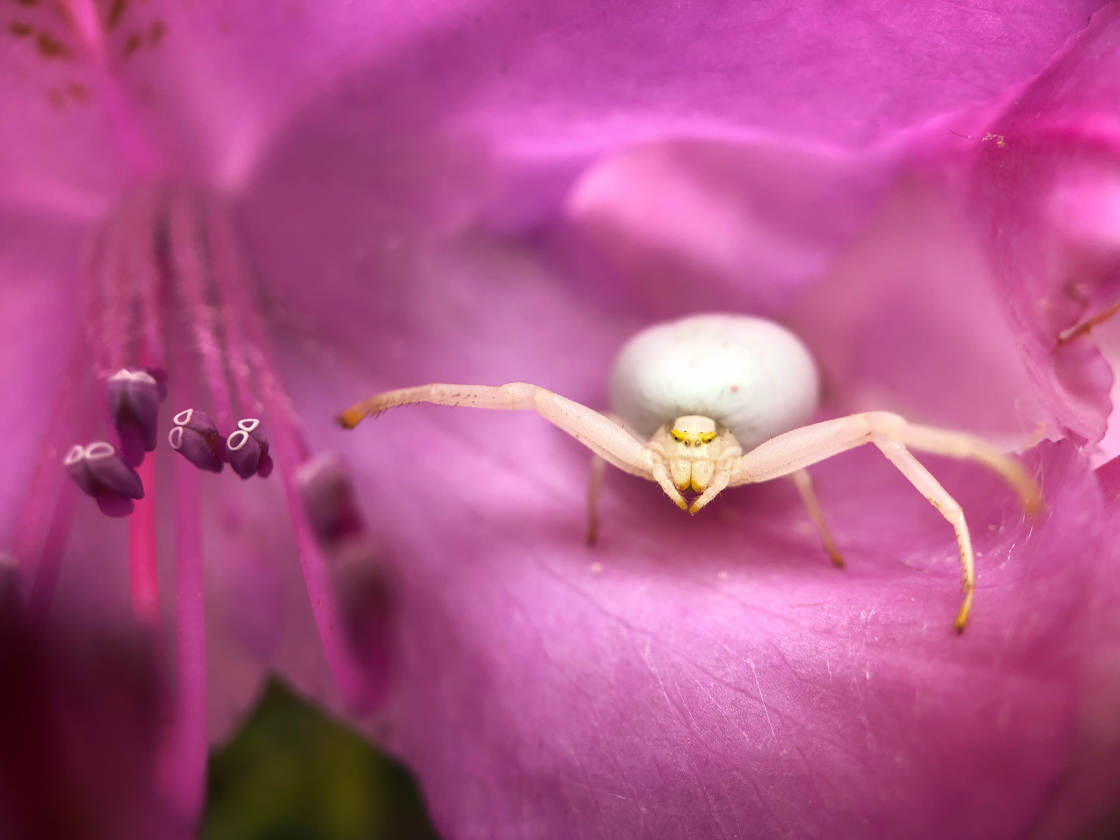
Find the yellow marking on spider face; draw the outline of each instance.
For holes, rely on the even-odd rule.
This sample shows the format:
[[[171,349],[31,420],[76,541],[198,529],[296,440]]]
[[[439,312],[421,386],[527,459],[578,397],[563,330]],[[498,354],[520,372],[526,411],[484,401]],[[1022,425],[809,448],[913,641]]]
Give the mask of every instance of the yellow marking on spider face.
[[[675,428],[670,430],[670,434],[676,441],[684,443],[687,446],[696,446],[709,443],[717,437],[717,433],[713,431],[700,433],[683,431]]]

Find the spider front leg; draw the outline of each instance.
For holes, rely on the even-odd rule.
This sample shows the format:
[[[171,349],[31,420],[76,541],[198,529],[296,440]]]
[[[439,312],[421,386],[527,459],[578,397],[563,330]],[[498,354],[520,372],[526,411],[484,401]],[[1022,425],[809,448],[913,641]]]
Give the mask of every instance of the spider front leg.
[[[598,503],[603,481],[605,466],[605,460],[597,454],[592,454],[590,465],[587,499],[588,528],[586,535],[586,544],[593,547],[597,542],[599,525]],[[604,413],[603,416],[617,425],[637,441],[638,436],[628,424],[619,416],[613,413]],[[641,474],[646,478],[652,478],[652,474]]]
[[[338,423],[345,428],[352,428],[367,417],[401,405],[417,403],[472,407],[499,410],[533,410],[570,435],[604,460],[623,471],[649,479],[652,475],[652,456],[646,446],[618,423],[590,408],[535,385],[516,382],[499,386],[442,384],[438,383],[383,392],[353,405],[338,416]]]
[[[1026,511],[1032,515],[1042,508],[1041,494],[1034,480],[1018,460],[967,434],[911,424],[896,415],[885,412],[868,412],[806,426],[775,437],[742,456],[736,465],[731,482],[732,486],[769,480],[796,472],[839,453],[866,443],[874,443],[883,453],[953,526],[957,539],[962,571],[964,597],[954,625],[958,632],[964,631],[970,613],[975,585],[974,554],[967,526],[960,506],[940,484],[907,450],[907,446],[922,451],[980,462],[1001,476],[1017,492]]]
[[[605,461],[597,454],[592,457],[587,498],[588,510],[588,526],[586,541],[589,546],[597,543],[599,522],[598,513],[598,499],[601,491]],[[651,474],[645,477],[650,478],[657,483],[668,496],[683,510],[689,510],[688,502],[673,484],[668,467],[662,459],[654,459]],[[726,477],[711,496],[713,496],[725,487],[727,483]],[[724,471],[727,478],[731,474],[729,469]],[[716,481],[720,480],[717,473]]]
[[[601,491],[606,462],[598,454],[593,454],[591,460],[587,499],[588,525],[586,540],[587,545],[592,546],[597,543],[599,522],[598,513],[598,499]]]
[[[810,476],[806,469],[801,469],[792,473],[792,477],[804,505],[812,521],[816,528],[823,547],[837,568],[842,568],[845,564],[828,527],[825,517]]]
[[[721,457],[716,466],[711,480],[700,496],[696,498],[688,509],[689,514],[694,515],[705,506],[721,492],[728,487],[734,470],[742,453],[737,444],[734,448],[730,449]]]

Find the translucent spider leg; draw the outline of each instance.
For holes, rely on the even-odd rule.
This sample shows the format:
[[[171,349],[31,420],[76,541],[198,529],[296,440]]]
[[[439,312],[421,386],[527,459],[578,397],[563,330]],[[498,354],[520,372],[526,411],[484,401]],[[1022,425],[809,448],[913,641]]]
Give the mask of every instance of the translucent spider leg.
[[[588,525],[586,536],[587,545],[592,546],[597,543],[599,526],[598,509],[598,498],[601,491],[606,462],[597,455],[593,454],[591,459],[590,466],[587,500]]]
[[[598,507],[598,501],[602,486],[606,463],[597,453],[591,457],[587,500],[588,526],[586,537],[586,543],[590,546],[597,544],[599,526]],[[604,413],[604,416],[622,428],[637,440],[639,438],[622,418],[612,413]]]
[[[953,626],[958,632],[962,632],[970,615],[975,589],[975,558],[968,528],[961,506],[898,440],[886,441],[877,441],[876,446],[930,502],[953,527],[957,540],[962,569],[962,585],[963,599]]]
[[[908,424],[902,417],[886,412],[868,412],[806,426],[775,437],[742,456],[736,464],[731,486],[768,480],[790,474],[847,450],[870,442],[875,443],[884,454],[953,526],[957,537],[964,583],[964,598],[954,624],[958,632],[963,631],[970,614],[975,583],[973,550],[967,527],[959,505],[925,468],[907,451],[906,447],[958,458],[976,460],[1001,476],[1018,494],[1026,511],[1033,514],[1041,508],[1041,494],[1033,479],[1020,462],[980,440],[962,433]]]
[[[818,532],[822,545],[836,567],[842,568],[845,564],[828,527],[823,511],[813,485],[812,480],[807,470],[801,469],[792,473],[792,478],[807,511]]]
[[[438,383],[383,392],[354,405],[342,412],[337,419],[344,428],[352,428],[366,417],[400,405],[419,403],[503,410],[533,410],[560,428],[607,462],[626,472],[646,478],[651,478],[653,466],[652,458],[645,444],[616,422],[598,412],[541,387],[526,383],[509,383],[499,386],[444,384]]]

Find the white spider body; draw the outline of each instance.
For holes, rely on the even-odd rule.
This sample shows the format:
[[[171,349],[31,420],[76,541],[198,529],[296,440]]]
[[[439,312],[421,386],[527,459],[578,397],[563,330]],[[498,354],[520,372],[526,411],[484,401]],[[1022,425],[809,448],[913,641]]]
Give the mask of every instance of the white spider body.
[[[617,420],[541,387],[520,381],[498,386],[436,383],[379,393],[341,412],[337,421],[346,429],[389,408],[418,402],[503,410],[533,410],[595,453],[589,496],[589,542],[594,542],[597,528],[595,504],[604,462],[656,483],[678,507],[695,514],[726,488],[791,476],[829,554],[838,566],[843,562],[827,527],[806,467],[860,445],[872,443],[953,526],[960,556],[964,595],[954,626],[960,632],[969,618],[975,585],[974,550],[961,507],[914,457],[909,449],[977,461],[1003,477],[1018,494],[1028,514],[1042,509],[1041,495],[1032,475],[1015,459],[966,434],[908,423],[897,415],[877,410],[805,425],[817,408],[819,378],[811,356],[794,334],[767,320],[744,316],[713,314],[689,317],[647,328],[621,349],[610,375],[610,396]]]
[[[816,411],[820,380],[811,354],[794,334],[771,321],[754,317],[706,313],[652,326],[632,337],[617,355],[608,381],[612,410],[637,433],[649,438],[662,426],[686,414],[708,417],[729,430],[744,451],[807,422]]]

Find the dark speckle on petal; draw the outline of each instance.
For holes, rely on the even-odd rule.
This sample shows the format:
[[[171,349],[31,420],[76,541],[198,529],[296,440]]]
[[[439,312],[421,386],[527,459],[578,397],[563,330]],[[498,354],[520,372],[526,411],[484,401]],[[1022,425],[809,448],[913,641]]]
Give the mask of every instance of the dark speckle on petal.
[[[66,91],[71,100],[80,104],[84,104],[90,101],[90,91],[85,85],[79,82],[72,82],[67,85]]]
[[[51,59],[65,59],[71,57],[71,52],[69,48],[55,37],[47,33],[40,33],[36,40],[36,46],[38,51],[44,58]]]
[[[123,47],[123,53],[125,57],[129,57],[139,50],[142,45],[142,36],[138,34],[131,34],[126,40]]]
[[[106,26],[109,30],[115,28],[121,19],[128,6],[127,0],[114,0],[106,17]]]

